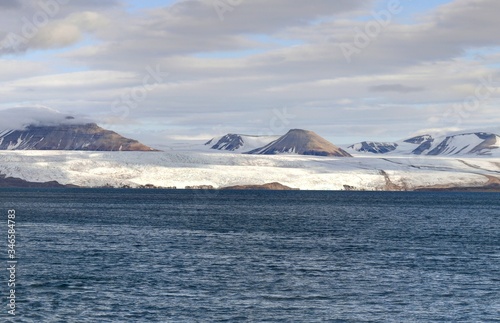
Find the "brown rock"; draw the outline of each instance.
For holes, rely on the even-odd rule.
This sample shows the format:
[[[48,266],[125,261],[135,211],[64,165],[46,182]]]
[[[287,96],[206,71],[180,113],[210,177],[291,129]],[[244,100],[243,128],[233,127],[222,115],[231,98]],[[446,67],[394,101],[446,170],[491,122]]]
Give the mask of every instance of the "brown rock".
[[[219,188],[222,190],[300,190],[296,188],[292,188],[281,184],[277,182],[273,182],[275,183],[269,183],[261,185],[240,185],[227,187]]]

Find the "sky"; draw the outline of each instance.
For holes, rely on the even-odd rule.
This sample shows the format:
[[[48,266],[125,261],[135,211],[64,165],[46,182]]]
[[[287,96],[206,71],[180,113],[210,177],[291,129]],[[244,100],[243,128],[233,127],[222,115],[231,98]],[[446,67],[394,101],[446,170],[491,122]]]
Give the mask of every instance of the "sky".
[[[499,103],[500,99],[500,21],[497,16],[500,11],[500,0],[438,0],[432,1],[398,0],[169,0],[2,0],[0,7],[0,128],[22,127],[28,122],[65,119],[68,114],[86,122],[92,120],[102,126],[151,145],[174,141],[208,139],[230,133],[261,135],[281,135],[293,128],[309,129],[337,144],[346,144],[365,140],[392,141],[427,132],[469,130],[500,131]]]

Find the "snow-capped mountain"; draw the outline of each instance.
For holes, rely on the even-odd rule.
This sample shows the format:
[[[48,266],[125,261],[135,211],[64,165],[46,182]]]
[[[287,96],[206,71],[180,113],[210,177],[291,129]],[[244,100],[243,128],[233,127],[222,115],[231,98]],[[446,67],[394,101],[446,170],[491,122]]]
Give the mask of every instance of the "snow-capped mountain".
[[[414,137],[404,140],[402,144],[401,142],[401,147],[408,147],[410,149],[412,154],[419,155],[425,154],[426,151],[432,147],[432,143],[436,140],[430,135],[421,135],[419,136]],[[404,145],[406,144],[411,144],[409,145]]]
[[[437,138],[433,140],[431,139],[424,141],[418,148],[413,151],[414,154],[423,154],[436,156],[437,155],[464,155],[468,154],[483,155],[491,155],[498,151],[500,147],[500,137],[496,134],[480,132],[475,133],[466,133]]]
[[[227,134],[227,135],[209,140],[205,145],[210,147],[210,149],[225,151],[238,152],[244,152],[252,150],[266,145],[275,140],[279,138],[279,136],[256,136],[237,134]]]
[[[347,148],[360,152],[378,153],[382,154],[387,153],[393,151],[398,147],[398,143],[387,143],[377,142],[363,141],[365,142],[358,143],[350,146]]]
[[[98,151],[153,151],[155,150],[137,141],[123,137],[115,132],[104,129],[93,123],[85,124],[65,124],[45,126],[43,125],[31,125],[22,130],[8,130],[0,132],[0,150],[75,150]]]
[[[377,143],[363,142],[349,146],[348,148],[358,152],[366,152],[380,154],[410,154],[417,155],[446,156],[461,155],[500,156],[500,136],[493,133],[483,132],[466,132],[434,137],[431,135],[423,135],[392,143],[385,143],[381,144]]]
[[[248,154],[273,155],[278,154],[292,154],[307,155],[326,156],[349,157],[353,157],[344,150],[334,145],[314,132],[300,129],[291,129],[288,133],[265,146],[248,152]]]

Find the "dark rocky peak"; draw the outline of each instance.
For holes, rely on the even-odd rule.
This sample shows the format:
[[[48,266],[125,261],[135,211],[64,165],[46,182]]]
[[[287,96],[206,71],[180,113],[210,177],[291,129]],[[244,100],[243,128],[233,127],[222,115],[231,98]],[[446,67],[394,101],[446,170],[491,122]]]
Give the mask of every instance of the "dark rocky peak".
[[[115,132],[101,128],[96,123],[76,124],[69,124],[51,125],[29,125],[23,130],[9,130],[0,132],[0,150],[77,150],[100,151],[155,151],[155,149],[146,146],[135,140],[123,137]]]
[[[352,157],[349,153],[338,147],[311,131],[300,129],[292,129],[286,134],[278,139],[263,147],[250,151],[249,154],[262,154],[266,155],[281,154],[293,154],[308,155],[327,156]]]

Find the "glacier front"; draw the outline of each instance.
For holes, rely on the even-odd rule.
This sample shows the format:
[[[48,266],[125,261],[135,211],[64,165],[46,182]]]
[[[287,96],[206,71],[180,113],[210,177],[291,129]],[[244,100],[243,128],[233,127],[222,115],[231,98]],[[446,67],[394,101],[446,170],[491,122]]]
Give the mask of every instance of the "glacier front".
[[[187,186],[210,185],[216,188],[237,185],[257,185],[274,182],[304,190],[411,190],[423,188],[458,187],[473,187],[500,183],[500,158],[472,157],[404,156],[383,156],[361,154],[348,158],[292,155],[250,155],[234,153],[216,153],[196,151],[138,152],[39,151],[0,151],[0,174],[9,177],[16,177],[32,182],[56,181],[62,184],[71,184],[87,187],[111,186],[116,187],[128,186],[135,187],[150,184],[155,186],[183,188]]]

